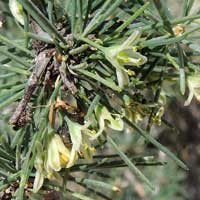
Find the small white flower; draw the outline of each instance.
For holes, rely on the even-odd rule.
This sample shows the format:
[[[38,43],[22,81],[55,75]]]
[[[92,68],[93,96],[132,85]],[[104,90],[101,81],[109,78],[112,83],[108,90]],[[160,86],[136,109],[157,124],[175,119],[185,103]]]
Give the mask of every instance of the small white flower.
[[[15,18],[20,24],[24,25],[23,9],[22,5],[16,0],[9,0],[9,7],[12,14]]]

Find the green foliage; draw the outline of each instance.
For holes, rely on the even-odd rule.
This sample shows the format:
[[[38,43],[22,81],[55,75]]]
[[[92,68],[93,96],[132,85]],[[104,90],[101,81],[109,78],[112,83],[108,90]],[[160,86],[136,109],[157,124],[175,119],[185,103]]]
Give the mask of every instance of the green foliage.
[[[145,1],[103,0],[53,0],[35,1],[19,0],[10,0],[10,12],[8,8],[8,2],[2,2],[2,15],[6,21],[0,29],[0,67],[1,71],[0,90],[1,130],[0,161],[0,184],[2,199],[7,188],[14,188],[14,192],[10,194],[10,199],[42,199],[50,191],[58,192],[61,199],[72,198],[87,200],[93,199],[86,196],[83,191],[79,193],[70,187],[71,182],[77,184],[96,196],[105,199],[118,195],[119,188],[105,178],[104,170],[122,167],[128,167],[138,179],[152,191],[157,184],[156,180],[160,177],[152,177],[146,166],[151,166],[155,171],[163,165],[161,169],[174,173],[178,170],[175,164],[188,171],[184,162],[179,159],[176,154],[157,141],[152,132],[152,127],[162,126],[166,121],[164,117],[165,108],[171,96],[168,89],[178,85],[180,89],[175,92],[184,96],[187,86],[189,90],[189,96],[185,105],[189,104],[193,97],[200,101],[200,82],[199,61],[195,58],[199,53],[198,35],[194,35],[200,28],[199,24],[194,22],[200,18],[198,10],[193,13],[192,8],[194,1],[184,1],[182,16],[177,19],[170,13],[167,2],[160,0]],[[121,149],[115,139],[119,137],[122,140],[131,134],[131,148],[142,142],[145,154],[150,150],[148,143],[155,147],[155,152],[148,156],[134,156]],[[174,184],[171,188],[164,189],[153,199],[171,198],[178,192],[177,181],[182,180],[182,177],[171,180]],[[164,152],[174,163],[166,167],[166,162],[159,160],[158,152]],[[96,174],[98,181],[90,178],[92,173]],[[13,35],[13,26],[17,34],[17,40]],[[100,190],[109,191],[108,196]],[[108,154],[111,150],[117,154]]]

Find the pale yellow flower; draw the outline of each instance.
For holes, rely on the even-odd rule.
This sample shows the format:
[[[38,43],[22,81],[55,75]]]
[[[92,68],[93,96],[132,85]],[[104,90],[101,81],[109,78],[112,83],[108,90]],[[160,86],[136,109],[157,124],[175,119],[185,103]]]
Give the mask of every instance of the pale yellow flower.
[[[173,31],[176,37],[177,36],[182,36],[185,31],[185,25],[181,24],[177,24],[177,25],[173,27]]]
[[[87,129],[90,124],[90,122],[86,123],[85,125],[81,125],[78,123],[70,120],[69,118],[65,117],[69,130],[70,135],[72,143],[72,147],[70,155],[68,164],[67,165],[68,168],[74,165],[78,158],[78,154],[83,154],[84,158],[90,161],[92,160],[92,156],[95,152],[95,148],[91,147],[90,139],[92,136],[93,135],[91,130]]]
[[[107,48],[106,47],[104,52],[107,59],[116,69],[116,72],[119,86],[123,88],[124,87],[129,84],[129,78],[128,73],[129,71],[125,69],[125,65],[133,66],[137,66],[138,67],[146,63],[147,62],[147,58],[135,50],[137,50],[133,45],[134,42],[137,41],[141,34],[139,31],[135,31],[122,45],[112,46]]]
[[[109,112],[108,110],[105,106],[97,105],[95,109],[95,113],[97,120],[97,121],[99,125],[99,129],[97,133],[91,138],[93,139],[97,139],[95,138],[99,137],[106,127],[108,127],[114,130],[118,131],[122,131],[124,127],[124,123],[119,114],[114,114]]]
[[[159,108],[155,114],[155,116],[153,118],[153,122],[159,125],[161,125],[162,117],[164,114],[164,109],[165,109],[164,107],[166,104],[167,99],[166,98],[165,92],[162,90],[160,93],[160,95],[158,101],[160,107]]]
[[[37,148],[37,152],[34,164],[36,171],[33,187],[33,192],[37,193],[42,186],[45,178],[47,178],[52,181],[54,181],[61,185],[63,181],[62,177],[57,172],[61,170],[61,168],[63,168],[67,167],[67,164],[69,160],[70,152],[66,146],[64,144],[61,138],[58,134],[53,134],[55,135],[51,135],[47,142],[47,147],[46,145],[47,150],[43,150],[42,144],[38,143]]]
[[[54,134],[49,140],[48,142],[47,151],[47,165],[52,169],[55,171],[59,171],[62,169],[60,168],[66,167],[69,160],[70,153],[69,149],[65,146],[61,138],[58,134]]]
[[[193,96],[195,96],[198,102],[199,101],[200,103],[200,74],[199,74],[192,76],[188,76],[187,78],[187,82],[189,90],[189,95],[187,100],[186,100],[184,105],[187,106],[191,103]]]

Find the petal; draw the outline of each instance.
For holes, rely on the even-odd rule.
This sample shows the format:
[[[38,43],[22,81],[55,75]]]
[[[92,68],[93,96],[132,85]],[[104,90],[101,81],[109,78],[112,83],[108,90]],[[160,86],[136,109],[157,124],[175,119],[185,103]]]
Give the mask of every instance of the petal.
[[[95,114],[99,125],[99,129],[97,133],[93,136],[91,136],[91,140],[95,140],[96,139],[101,135],[104,130],[105,126],[105,121],[104,121],[105,119],[104,114],[103,116],[102,111],[103,107],[99,105],[97,105],[95,109]]]
[[[106,107],[98,105],[97,107],[96,105],[95,112],[99,125],[99,130],[95,136],[91,138],[93,139],[91,140],[93,140],[100,136],[100,135],[103,131],[105,127],[105,120],[108,121],[108,127],[109,127],[115,130],[119,131],[123,130],[124,126],[124,124],[122,120],[120,119],[120,115],[116,114],[112,114],[118,117],[114,118],[113,118],[111,114],[107,109]]]
[[[17,0],[9,0],[9,7],[12,14],[15,18],[20,24],[24,25],[23,9],[21,5],[22,4],[19,4]]]
[[[124,127],[124,123],[122,119],[118,116],[118,118],[117,116],[114,120],[114,118],[110,119],[108,126],[109,127],[114,130],[121,131],[122,131]]]
[[[81,151],[85,159],[90,162],[93,160],[92,155],[96,153],[96,149],[93,147],[91,147],[91,141],[88,135],[87,134],[83,134],[83,138],[81,147]]]
[[[72,147],[71,153],[70,154],[70,158],[68,164],[67,163],[67,168],[69,168],[73,166],[78,158],[78,155],[76,150]]]
[[[124,70],[124,69],[123,65],[120,64],[117,59],[117,56],[122,49],[121,50],[121,46],[113,46],[106,48],[106,49],[105,53],[104,51],[106,59],[112,64],[115,68]]]
[[[123,70],[119,69],[116,69],[116,73],[119,87],[122,88],[123,88],[129,84],[129,77],[127,72]]]
[[[45,170],[45,177],[46,177],[50,180],[52,175],[54,171],[47,163],[46,161]]]
[[[192,76],[188,76],[187,79],[188,86],[190,93],[188,99],[185,103],[185,105],[189,105],[190,101],[191,102],[193,96],[191,95],[193,94],[199,102],[200,100],[200,75],[199,74]]]
[[[37,170],[42,171],[44,166],[43,153],[43,151],[42,144],[38,142],[37,145],[37,152],[34,163],[34,166]]]
[[[68,125],[69,131],[71,138],[73,146],[72,148],[76,151],[79,151],[82,140],[82,135],[81,131],[83,126],[77,123],[70,120],[69,118],[65,117],[66,120]]]
[[[64,157],[69,158],[70,153],[68,149],[64,144],[60,136],[56,134],[54,137],[54,142],[56,143],[58,151],[60,151],[58,152],[64,156]]]
[[[123,130],[123,126],[124,124],[120,117],[120,115],[116,114],[112,114],[111,116],[111,113],[106,109],[108,108],[104,107],[103,106],[102,113],[104,120],[106,120],[110,123],[108,123],[108,127],[109,127],[115,130],[119,131]],[[116,117],[117,118],[113,118],[112,115],[115,115]]]
[[[133,47],[129,47],[125,49],[124,49],[118,53],[117,58],[119,62],[120,63],[124,65],[139,66],[145,64],[147,62],[147,58],[139,53],[134,51]]]
[[[44,181],[44,177],[43,173],[41,173],[38,171],[36,171],[35,177],[33,185],[33,192],[36,193],[37,193],[42,186]]]
[[[61,169],[61,165],[59,156],[60,156],[59,154],[58,147],[54,139],[54,135],[52,139],[51,137],[51,140],[48,146],[48,154],[47,165],[51,166],[49,167],[56,171],[59,171]]]
[[[191,102],[194,95],[194,94],[190,89],[189,95],[187,99],[184,104],[184,106],[188,106]]]
[[[111,64],[117,69],[125,70],[125,69],[123,65],[123,64],[120,63],[117,58],[117,54],[116,57],[112,58],[113,57],[109,58],[111,57],[106,57]]]
[[[114,59],[117,55],[122,49],[120,45],[115,45],[117,46],[113,46],[106,48],[105,52],[104,52],[107,57]]]
[[[195,96],[198,101],[200,101],[200,84],[196,87],[194,87],[193,91]]]
[[[127,39],[122,45],[122,48],[125,48],[129,46],[130,46],[134,45],[132,44],[138,42],[139,38],[140,39],[142,32],[137,30],[138,31],[134,31]]]

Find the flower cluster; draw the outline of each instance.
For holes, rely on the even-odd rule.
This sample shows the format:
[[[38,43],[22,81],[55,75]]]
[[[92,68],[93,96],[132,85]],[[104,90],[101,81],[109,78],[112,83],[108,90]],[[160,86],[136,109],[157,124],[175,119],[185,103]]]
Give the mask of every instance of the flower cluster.
[[[58,172],[63,168],[69,168],[73,166],[77,161],[79,156],[84,157],[88,162],[92,161],[92,156],[96,153],[96,149],[92,145],[92,141],[98,138],[102,133],[105,129],[107,127],[118,131],[122,131],[124,127],[123,121],[118,114],[113,114],[108,111],[106,107],[99,105],[97,105],[95,109],[95,113],[99,129],[97,132],[94,130],[90,130],[89,127],[92,124],[91,119],[83,125],[80,124],[71,120],[65,115],[64,119],[67,124],[72,144],[71,148],[67,146],[59,135],[55,133],[48,135],[48,140],[44,147],[40,144],[38,144],[38,149],[36,157],[35,162],[36,173],[34,182],[33,191],[36,192],[43,186],[44,178],[48,178],[49,180],[59,182],[57,183],[62,183],[62,178]]]

